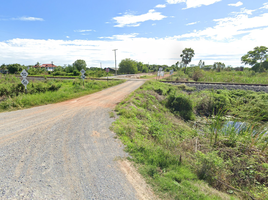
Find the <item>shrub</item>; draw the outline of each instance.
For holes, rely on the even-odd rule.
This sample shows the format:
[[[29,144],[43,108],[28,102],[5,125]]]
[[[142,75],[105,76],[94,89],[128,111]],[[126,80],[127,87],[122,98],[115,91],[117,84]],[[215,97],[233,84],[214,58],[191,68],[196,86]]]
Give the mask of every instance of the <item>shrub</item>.
[[[219,93],[214,93],[214,92],[211,94],[205,93],[203,94],[203,98],[197,102],[195,109],[196,110],[198,114],[206,116],[216,115],[219,111],[224,112],[228,111],[230,105],[230,101],[228,97],[229,96],[224,93],[223,94]]]
[[[181,93],[177,95],[175,94],[171,94],[168,96],[168,100],[167,105],[171,110],[173,113],[178,114],[185,120],[193,120],[194,118],[193,110],[193,106],[191,100],[183,94]]]
[[[194,81],[197,81],[204,76],[203,73],[203,71],[201,70],[197,70],[193,73],[192,78]]]

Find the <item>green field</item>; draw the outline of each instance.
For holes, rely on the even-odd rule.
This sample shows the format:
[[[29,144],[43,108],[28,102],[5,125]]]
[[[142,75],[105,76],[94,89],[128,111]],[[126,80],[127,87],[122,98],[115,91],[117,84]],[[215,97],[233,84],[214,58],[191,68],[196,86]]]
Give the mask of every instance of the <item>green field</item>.
[[[181,70],[179,71],[174,75],[173,75],[171,80],[175,81],[192,81],[213,82],[232,83],[236,83],[257,84],[268,84],[268,72],[257,73],[248,69],[246,69],[243,71],[221,71],[219,72],[211,70],[209,71],[205,71],[196,67],[191,68],[190,66],[185,73]],[[166,79],[170,81],[170,78]]]
[[[59,102],[70,99],[93,93],[101,90],[105,88],[113,86],[125,82],[122,80],[113,80],[105,81],[107,80],[99,81],[85,80],[84,84],[82,79],[66,80],[56,80],[34,81],[29,81],[29,84],[27,86],[27,93],[26,95],[24,87],[21,83],[20,84],[21,80],[13,75],[7,75],[5,76],[0,74],[0,112],[32,107],[33,106],[42,105]]]

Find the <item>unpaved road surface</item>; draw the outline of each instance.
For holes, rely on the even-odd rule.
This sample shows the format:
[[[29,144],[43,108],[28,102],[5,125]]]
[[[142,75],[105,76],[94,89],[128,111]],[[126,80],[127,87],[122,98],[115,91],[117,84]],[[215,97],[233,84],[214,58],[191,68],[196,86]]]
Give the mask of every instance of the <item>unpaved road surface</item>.
[[[109,117],[109,113],[115,106],[119,102],[127,95],[142,85],[145,81],[139,80],[135,81],[128,81],[120,85],[106,89],[100,92],[79,98],[59,103],[6,113],[0,113],[0,199],[65,199],[69,200],[92,199],[139,199],[139,195],[120,168],[121,168],[115,158],[127,156],[120,141],[114,138],[115,134],[108,129],[114,119]]]

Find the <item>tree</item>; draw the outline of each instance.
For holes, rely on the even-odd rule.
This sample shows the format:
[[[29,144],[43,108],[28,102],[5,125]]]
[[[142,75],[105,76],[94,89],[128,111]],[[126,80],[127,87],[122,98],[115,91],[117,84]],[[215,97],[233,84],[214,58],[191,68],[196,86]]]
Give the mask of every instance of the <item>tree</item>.
[[[21,71],[22,68],[20,64],[9,64],[7,67],[8,71],[10,74],[14,74],[19,71]]]
[[[215,71],[219,72],[225,68],[225,64],[220,62],[215,62],[213,65],[213,70],[217,70]]]
[[[186,72],[186,68],[187,64],[189,64],[191,62],[192,56],[193,58],[195,54],[193,49],[189,48],[185,48],[182,52],[183,53],[179,56],[182,57],[182,62],[184,65],[185,66],[184,73]]]
[[[267,59],[267,57],[266,53],[268,52],[268,48],[264,46],[259,46],[261,47],[256,46],[258,47],[255,47],[253,51],[250,51],[245,55],[241,57],[241,61],[243,64],[247,64],[253,66],[258,63],[260,63],[260,67],[258,68],[262,68],[262,62]]]
[[[139,72],[142,72],[143,68],[143,66],[144,66],[142,62],[137,62],[137,67]]]
[[[86,70],[86,66],[87,66],[86,62],[83,60],[77,60],[73,63],[73,67],[76,68],[79,72],[83,69]]]
[[[198,64],[199,68],[203,68],[205,66],[205,62],[201,60],[200,60]]]
[[[128,74],[136,74],[138,72],[137,63],[136,61],[132,60],[129,58],[125,59],[123,59],[119,64],[119,73]]]

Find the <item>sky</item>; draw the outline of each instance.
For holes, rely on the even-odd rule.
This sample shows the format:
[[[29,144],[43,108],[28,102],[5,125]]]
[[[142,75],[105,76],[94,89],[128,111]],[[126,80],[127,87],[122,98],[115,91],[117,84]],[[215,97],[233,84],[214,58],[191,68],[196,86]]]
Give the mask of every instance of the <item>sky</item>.
[[[145,0],[55,0],[10,0],[0,2],[0,65],[17,63],[27,65],[33,65],[38,62],[42,64],[52,63],[63,66],[74,63],[78,58],[86,61],[88,67],[115,67],[115,53],[112,49],[116,49],[117,66],[122,59],[128,58],[148,64],[171,65],[181,60],[180,55],[184,48],[194,48],[195,55],[190,64],[197,64],[201,59],[207,66],[216,62],[222,62],[233,67],[242,66],[241,57],[257,46],[268,46],[268,0]]]

